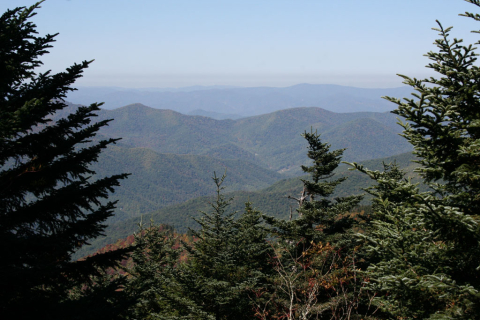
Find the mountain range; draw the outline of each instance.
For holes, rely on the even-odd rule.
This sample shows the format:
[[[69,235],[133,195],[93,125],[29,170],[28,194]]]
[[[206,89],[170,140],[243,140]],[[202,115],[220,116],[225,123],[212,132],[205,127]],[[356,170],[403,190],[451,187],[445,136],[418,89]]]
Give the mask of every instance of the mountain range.
[[[202,116],[189,116],[170,110],[155,109],[139,104],[135,104],[112,110],[102,110],[99,115],[99,119],[116,119],[107,127],[102,128],[101,133],[108,137],[122,137],[122,143],[127,146],[147,148],[159,153],[201,155],[224,159],[235,159],[251,162],[270,170],[293,176],[301,174],[299,167],[307,161],[305,150],[307,142],[300,136],[304,131],[317,130],[322,136],[322,140],[331,144],[333,149],[346,148],[344,155],[345,161],[357,161],[385,157],[411,151],[411,147],[405,139],[399,136],[402,128],[398,125],[396,116],[390,113],[363,112],[347,113],[336,113],[319,108],[298,108],[282,110],[267,114],[234,120],[217,120]]]
[[[85,247],[79,254],[86,254],[93,249],[132,233],[141,216],[172,225],[182,233],[189,227],[196,227],[191,217],[197,216],[198,210],[208,210],[209,196],[216,188],[211,179],[214,172],[218,175],[227,172],[226,192],[233,196],[232,210],[241,210],[245,202],[250,201],[264,213],[286,218],[293,206],[287,195],[296,195],[301,187],[298,177],[303,174],[301,166],[309,163],[306,153],[307,143],[300,133],[313,130],[321,133],[322,141],[331,144],[331,149],[346,148],[343,160],[361,162],[371,159],[385,158],[405,153],[399,158],[411,160],[411,145],[398,135],[402,130],[395,115],[387,112],[364,112],[338,113],[315,107],[305,107],[280,110],[271,113],[237,119],[218,120],[200,115],[186,115],[172,110],[151,108],[138,103],[111,110],[101,109],[98,114],[97,120],[115,119],[101,129],[97,138],[123,138],[115,145],[109,146],[92,168],[96,173],[93,179],[123,172],[133,174],[123,181],[110,199],[118,201],[115,216],[107,221],[108,227],[106,236],[95,240],[90,247]],[[350,177],[350,182],[338,189],[338,196],[356,193],[369,184],[368,178],[351,173],[343,166],[337,174]],[[55,115],[54,119],[64,117],[80,106],[70,103],[68,107]],[[378,167],[379,160],[372,160]]]
[[[311,128],[323,133],[322,140],[332,144],[332,149],[347,148],[343,159],[347,161],[359,161],[411,151],[411,147],[398,134],[400,130],[394,115],[387,113],[334,113],[318,108],[298,108],[278,111],[270,114],[234,120],[217,120],[201,116],[188,116],[169,110],[159,110],[136,104],[113,110],[100,110],[98,119],[115,119],[103,129],[97,138],[123,138],[119,142],[102,153],[98,162],[92,166],[97,178],[121,172],[132,173],[116,191],[112,198],[118,201],[116,215],[107,223],[112,223],[140,215],[211,193],[214,189],[211,179],[214,172],[220,175],[226,171],[229,177],[227,192],[239,190],[252,191],[264,188],[281,179],[302,174],[301,165],[309,163],[306,154],[307,143],[300,133]],[[56,114],[55,118],[65,117],[79,106],[71,104],[67,108]]]
[[[396,106],[380,97],[385,96],[391,96],[400,98],[411,97],[411,89],[407,87],[380,89],[372,89],[351,87],[327,84],[300,84],[288,87],[239,87],[217,86],[203,87],[199,86],[183,88],[156,88],[132,89],[113,87],[81,87],[77,90],[68,94],[67,100],[77,104],[89,104],[93,102],[104,102],[104,109],[115,109],[129,104],[140,103],[156,109],[169,109],[185,114],[206,112],[217,119],[246,117],[274,112],[280,110],[301,107],[318,107],[337,113],[366,111],[371,112],[384,112],[392,110]]]

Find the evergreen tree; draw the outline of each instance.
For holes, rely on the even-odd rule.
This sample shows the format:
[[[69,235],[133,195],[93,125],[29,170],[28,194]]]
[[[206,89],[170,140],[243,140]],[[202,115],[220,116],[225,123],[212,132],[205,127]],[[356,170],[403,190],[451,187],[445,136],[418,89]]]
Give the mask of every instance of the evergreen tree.
[[[267,285],[269,268],[268,262],[268,254],[272,249],[266,241],[267,233],[260,225],[260,213],[247,204],[245,211],[237,222],[234,217],[235,212],[227,213],[229,202],[222,193],[225,175],[220,178],[213,176],[217,187],[216,201],[212,203],[212,212],[203,212],[203,218],[196,220],[202,228],[198,231],[191,231],[196,240],[193,246],[185,245],[188,255],[186,264],[182,268],[179,280],[184,288],[183,293],[196,303],[196,305],[209,315],[213,319],[250,319],[254,317],[252,298],[255,290]]]
[[[201,316],[203,314],[194,311],[197,309],[193,303],[181,295],[181,288],[176,281],[177,273],[177,267],[180,257],[181,249],[175,249],[175,235],[171,229],[169,233],[161,227],[150,223],[149,228],[144,228],[141,222],[139,230],[135,235],[135,248],[132,254],[133,267],[126,269],[129,279],[125,286],[126,293],[136,302],[129,311],[126,318],[131,319],[189,319]]]
[[[335,188],[348,178],[331,179],[335,176],[334,170],[339,166],[344,149],[330,151],[330,145],[321,142],[320,135],[315,132],[306,133],[302,134],[308,142],[308,158],[313,161],[313,166],[302,166],[302,170],[311,175],[311,180],[302,179],[304,187],[300,197],[295,199],[299,203],[298,218],[289,221],[285,221],[266,216],[263,218],[273,227],[272,232],[285,240],[300,240],[307,245],[312,242],[328,242],[335,243],[340,240],[353,224],[354,220],[345,215],[361,201],[362,196],[353,196],[332,198]]]
[[[311,180],[302,179],[304,187],[300,198],[294,198],[299,203],[298,218],[286,222],[269,216],[264,218],[271,227],[272,233],[278,237],[281,256],[277,258],[275,265],[278,277],[275,293],[277,315],[292,319],[314,319],[319,317],[344,319],[364,309],[368,309],[368,302],[364,304],[360,296],[361,281],[356,280],[358,260],[356,256],[355,242],[353,241],[354,227],[358,223],[348,214],[361,200],[363,196],[332,197],[337,186],[347,178],[333,179],[335,170],[339,165],[344,149],[330,151],[330,145],[321,142],[320,135],[313,132],[303,134],[308,143],[308,156],[314,163],[310,166],[302,166],[302,170],[311,175]]]
[[[372,205],[373,212],[372,219],[363,232],[357,236],[366,242],[361,248],[364,258],[369,264],[365,274],[371,295],[377,296],[373,301],[374,308],[378,309],[376,315],[380,318],[406,318],[417,317],[422,318],[431,311],[426,310],[427,302],[432,305],[431,292],[424,287],[419,287],[412,291],[403,282],[420,272],[415,268],[422,268],[427,265],[434,269],[434,253],[427,254],[424,241],[432,240],[432,233],[423,229],[424,225],[424,217],[420,215],[413,209],[408,212],[404,210],[407,206],[415,209],[420,193],[418,187],[404,177],[404,173],[396,164],[384,165],[384,171],[371,171],[358,164],[351,164],[358,170],[368,175],[376,181],[376,185],[365,190],[373,196]],[[392,295],[391,289],[396,286],[402,292]],[[392,278],[391,270],[401,273]],[[407,309],[414,311],[413,313],[407,311]]]
[[[275,254],[272,244],[267,241],[269,233],[265,226],[262,218],[263,214],[259,211],[252,207],[252,203],[246,202],[244,211],[237,220],[237,234],[233,240],[236,244],[236,260],[238,261],[237,276],[238,279],[248,279],[250,282],[246,290],[241,291],[239,295],[237,311],[244,314],[236,319],[251,319],[255,316],[254,309],[254,305],[262,304],[267,299],[272,288],[272,277],[274,273],[272,262],[272,258]]]
[[[438,22],[439,39],[435,43],[439,51],[426,54],[432,62],[426,66],[437,72],[441,77],[421,80],[404,76],[404,82],[415,90],[414,99],[385,98],[399,106],[394,112],[406,119],[403,135],[414,147],[420,166],[416,170],[432,191],[422,193],[408,181],[358,167],[378,182],[375,219],[371,233],[365,236],[374,263],[368,269],[372,290],[378,293],[377,305],[396,318],[445,318],[472,319],[480,317],[480,230],[479,226],[480,192],[480,86],[480,69],[475,64],[477,57],[474,45],[463,45],[462,40],[450,37],[451,27],[446,29]],[[479,14],[466,13],[463,15],[480,21]],[[480,2],[471,0],[474,5],[480,6]]]
[[[92,143],[92,139],[100,128],[107,125],[108,121],[90,123],[99,107],[98,103],[79,108],[75,113],[54,122],[49,117],[66,106],[63,100],[72,85],[92,61],[74,65],[63,72],[53,75],[49,72],[37,74],[35,69],[42,64],[40,57],[47,53],[56,35],[37,36],[36,26],[30,21],[40,2],[28,8],[24,7],[6,11],[0,18],[0,249],[2,260],[0,267],[0,313],[3,318],[81,318],[89,308],[92,295],[72,296],[73,288],[82,284],[89,283],[99,270],[112,266],[126,252],[120,252],[94,256],[75,262],[71,262],[71,256],[77,249],[102,233],[105,227],[104,221],[112,215],[115,203],[104,201],[126,175],[116,175],[95,181],[88,178],[95,173],[89,169],[89,164],[96,161],[100,152],[116,140],[112,139]],[[117,284],[108,284],[110,297],[103,296],[102,311],[113,310]],[[94,293],[91,285],[84,293]],[[91,315],[83,318],[92,319],[95,313],[90,310]],[[114,316],[102,314],[103,319]]]

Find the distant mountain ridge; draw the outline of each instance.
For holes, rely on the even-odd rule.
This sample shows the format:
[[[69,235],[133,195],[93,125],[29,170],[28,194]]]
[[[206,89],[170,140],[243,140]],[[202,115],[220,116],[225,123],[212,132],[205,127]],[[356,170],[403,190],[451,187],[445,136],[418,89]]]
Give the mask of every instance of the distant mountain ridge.
[[[244,117],[236,114],[230,114],[214,112],[211,112],[200,109],[196,109],[187,113],[187,115],[196,115],[203,116],[211,118],[218,120],[223,120],[227,119],[236,120]]]
[[[198,86],[182,88],[155,88],[133,89],[110,87],[82,87],[78,90],[68,94],[67,100],[77,104],[89,104],[93,102],[105,102],[104,109],[115,109],[130,104],[140,103],[158,109],[170,109],[184,114],[188,114],[198,109],[215,114],[229,114],[245,117],[269,113],[280,110],[301,107],[317,107],[338,113],[353,112],[383,112],[390,111],[396,106],[380,97],[387,95],[400,98],[410,97],[411,89],[407,87],[380,89],[372,89],[322,84],[299,84],[288,87],[238,87],[218,86],[204,87]]]
[[[265,168],[292,176],[300,173],[300,166],[307,160],[305,152],[306,142],[301,136],[302,132],[313,129],[322,134],[322,140],[331,144],[334,149],[347,148],[344,154],[345,161],[357,161],[390,156],[401,153],[411,151],[411,145],[398,135],[401,131],[395,115],[388,113],[361,112],[353,113],[335,113],[319,108],[297,108],[278,111],[268,114],[234,120],[218,120],[201,116],[189,116],[170,110],[153,109],[140,104],[136,104],[113,110],[102,110],[99,115],[100,119],[115,119],[109,126],[102,129],[101,134],[110,137],[122,137],[122,143],[131,147],[148,148],[160,153],[204,155],[217,158],[245,160],[259,165]]]

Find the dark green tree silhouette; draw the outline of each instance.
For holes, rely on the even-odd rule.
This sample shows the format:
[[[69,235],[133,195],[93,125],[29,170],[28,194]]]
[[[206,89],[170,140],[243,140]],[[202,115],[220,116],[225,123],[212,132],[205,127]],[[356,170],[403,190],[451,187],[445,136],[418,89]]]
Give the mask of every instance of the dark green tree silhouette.
[[[36,26],[30,21],[40,2],[28,8],[24,7],[6,11],[0,18],[0,249],[2,260],[0,267],[0,313],[4,319],[17,318],[81,318],[87,311],[92,313],[84,318],[94,318],[95,313],[92,309],[94,291],[90,285],[93,277],[102,269],[112,266],[124,252],[99,255],[74,262],[70,259],[74,252],[90,240],[102,234],[105,220],[113,215],[114,203],[105,200],[126,174],[116,175],[95,181],[88,178],[93,174],[88,165],[97,160],[99,153],[116,140],[112,139],[92,142],[98,130],[108,124],[108,120],[92,124],[91,119],[99,108],[98,104],[78,108],[76,112],[56,121],[51,119],[52,115],[66,107],[63,100],[68,92],[72,90],[71,86],[92,61],[73,65],[64,72],[53,74],[49,72],[37,74],[36,68],[43,64],[39,58],[47,53],[56,35],[37,36]],[[98,296],[94,304],[103,308],[96,313],[103,318],[111,317],[107,310],[114,310],[116,284],[110,283],[101,289],[108,288],[111,295]],[[73,288],[82,285],[86,288],[83,292],[92,294],[72,296]]]

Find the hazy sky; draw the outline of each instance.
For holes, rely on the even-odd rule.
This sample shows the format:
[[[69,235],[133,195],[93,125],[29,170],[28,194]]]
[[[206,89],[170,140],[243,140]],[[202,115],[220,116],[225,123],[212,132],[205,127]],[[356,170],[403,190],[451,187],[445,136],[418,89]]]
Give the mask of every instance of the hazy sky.
[[[394,74],[401,73],[411,76],[425,76],[429,71],[423,67],[429,62],[423,55],[434,48],[433,42],[437,37],[437,32],[431,30],[437,18],[446,27],[453,25],[452,35],[474,43],[480,36],[470,34],[470,30],[480,29],[480,23],[457,15],[465,11],[480,12],[480,8],[459,0],[210,0],[46,0],[33,19],[41,34],[60,32],[50,54],[44,57],[45,67],[55,72],[61,71],[73,63],[92,59],[96,60],[78,82],[79,86],[166,87],[197,85],[283,86],[301,83],[329,83],[362,87],[393,87],[401,85],[401,80]],[[8,8],[31,5],[37,1],[25,0],[1,0],[0,7],[2,13]]]

